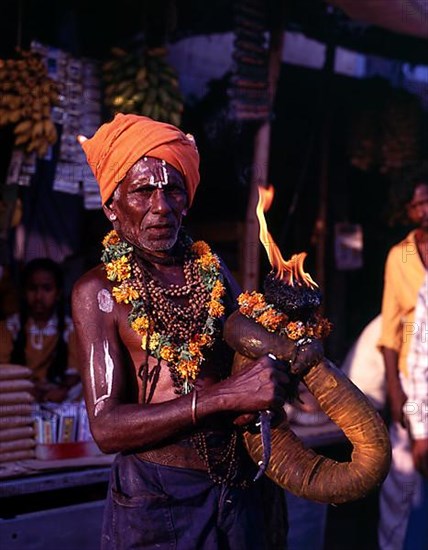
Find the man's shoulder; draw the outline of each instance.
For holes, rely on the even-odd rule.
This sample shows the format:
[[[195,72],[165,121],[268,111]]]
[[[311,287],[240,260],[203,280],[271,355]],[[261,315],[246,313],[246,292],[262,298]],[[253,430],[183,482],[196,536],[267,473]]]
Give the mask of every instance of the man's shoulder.
[[[232,309],[235,309],[237,307],[236,302],[238,296],[241,292],[240,286],[234,277],[230,270],[221,257],[219,257],[220,263],[220,270],[225,284],[226,290],[228,297],[233,305]]]
[[[96,293],[103,289],[107,288],[110,289],[112,285],[106,276],[103,264],[99,264],[82,275],[75,283],[73,287],[73,295],[91,294],[95,292]]]
[[[408,255],[417,254],[415,236],[415,231],[410,231],[402,240],[395,244],[391,247],[388,253],[388,261],[398,260],[402,262],[403,256]]]
[[[407,245],[414,245],[416,244],[415,235],[416,231],[412,229],[407,235],[394,245],[391,248],[391,250],[401,250],[401,248]]]

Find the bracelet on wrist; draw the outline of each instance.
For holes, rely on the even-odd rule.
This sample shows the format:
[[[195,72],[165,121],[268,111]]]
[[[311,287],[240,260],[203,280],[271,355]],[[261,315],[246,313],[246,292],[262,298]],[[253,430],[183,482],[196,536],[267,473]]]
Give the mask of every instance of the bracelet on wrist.
[[[198,394],[196,389],[194,389],[192,394],[191,407],[191,413],[193,427],[197,425],[197,400]]]
[[[296,342],[296,346],[299,347],[303,346],[304,345],[310,344],[313,340],[311,337],[303,337]]]

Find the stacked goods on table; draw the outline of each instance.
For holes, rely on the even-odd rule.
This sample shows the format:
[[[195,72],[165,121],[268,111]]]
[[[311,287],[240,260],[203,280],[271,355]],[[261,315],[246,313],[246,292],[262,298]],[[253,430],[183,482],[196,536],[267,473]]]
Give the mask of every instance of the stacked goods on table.
[[[112,58],[103,64],[103,79],[105,84],[104,97],[105,104],[113,114],[118,113],[132,113],[151,117],[156,120],[180,126],[183,109],[183,99],[179,87],[178,75],[175,70],[168,62],[166,58],[167,50],[163,47],[129,52],[116,47],[111,50]]]
[[[35,457],[35,432],[32,414],[34,398],[32,394],[33,384],[30,380],[31,370],[23,366],[8,364],[2,364],[0,368],[0,463],[11,462],[18,460],[31,458]]]
[[[264,121],[269,117],[270,111],[268,85],[268,52],[265,44],[266,16],[266,4],[260,0],[242,0],[237,3],[235,20],[236,24],[233,58],[235,64],[234,73],[231,81],[232,85],[230,90],[232,110],[235,118],[239,120],[257,120]]]
[[[90,431],[88,418],[84,401],[76,402],[50,403],[36,404],[34,410],[34,422],[36,433],[36,457],[43,460],[52,459],[72,458],[102,454],[93,439]]]

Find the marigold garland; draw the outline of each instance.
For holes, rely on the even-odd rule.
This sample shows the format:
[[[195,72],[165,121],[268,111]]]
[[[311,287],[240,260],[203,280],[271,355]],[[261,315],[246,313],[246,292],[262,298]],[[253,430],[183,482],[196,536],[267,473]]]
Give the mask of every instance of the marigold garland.
[[[115,300],[119,303],[131,304],[132,308],[128,316],[128,321],[131,327],[141,338],[141,346],[143,350],[148,350],[153,357],[164,360],[169,363],[170,368],[179,379],[180,393],[189,393],[193,387],[193,383],[197,376],[204,358],[203,349],[208,349],[213,345],[216,328],[216,320],[224,315],[225,311],[222,299],[225,294],[225,290],[218,257],[212,252],[208,244],[203,241],[189,242],[191,253],[196,256],[195,261],[198,265],[203,282],[210,294],[206,306],[207,316],[205,324],[201,331],[193,335],[189,341],[179,342],[174,341],[173,335],[165,334],[155,331],[155,323],[150,319],[135,283],[135,275],[132,268],[133,247],[120,239],[119,234],[114,230],[108,233],[103,240],[104,250],[102,256],[107,278],[118,285],[113,287],[112,293]]]
[[[238,298],[239,309],[240,313],[262,325],[268,331],[284,335],[293,340],[298,340],[302,338],[309,337],[320,339],[327,337],[331,331],[332,325],[329,321],[318,314],[314,314],[307,322],[299,321],[290,321],[287,315],[275,309],[272,304],[267,303],[263,294],[254,291],[241,293]]]

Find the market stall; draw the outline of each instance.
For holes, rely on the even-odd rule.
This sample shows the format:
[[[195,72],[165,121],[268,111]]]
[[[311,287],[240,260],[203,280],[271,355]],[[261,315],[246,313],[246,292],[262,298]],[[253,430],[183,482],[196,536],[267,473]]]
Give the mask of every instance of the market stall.
[[[74,10],[56,8],[47,22],[24,2],[20,13],[7,3],[7,21],[14,20],[14,32],[4,30],[10,41],[0,49],[0,144],[0,264],[13,282],[17,281],[22,263],[42,254],[60,261],[66,271],[68,295],[76,278],[99,261],[100,242],[107,226],[101,210],[97,185],[76,140],[76,134],[92,135],[99,124],[117,112],[138,113],[181,126],[195,135],[204,162],[201,167],[206,197],[197,198],[189,226],[199,238],[208,234],[245,289],[257,288],[266,268],[258,246],[258,227],[255,216],[256,188],[272,182],[278,189],[279,207],[270,214],[279,245],[288,254],[303,249],[309,252],[308,262],[327,297],[324,308],[337,327],[327,344],[333,356],[340,359],[363,324],[375,313],[380,295],[382,253],[388,249],[384,226],[380,227],[379,206],[388,188],[390,175],[423,155],[426,109],[420,100],[425,90],[413,93],[389,81],[361,78],[375,75],[368,70],[357,77],[338,73],[338,51],[343,47],[371,56],[388,56],[402,65],[407,62],[428,64],[421,3],[408,1],[409,17],[401,19],[398,1],[385,19],[369,8],[370,2],[332,2],[350,15],[314,0],[306,11],[296,2],[241,1],[233,11],[228,1],[202,9],[197,2],[163,2],[144,13],[139,3],[126,1],[114,16],[99,1],[90,11],[84,2],[77,2]],[[0,393],[4,405],[28,412],[18,425],[13,408],[7,410],[2,453],[8,458],[0,463],[0,487],[5,513],[0,522],[0,534],[13,548],[33,540],[31,548],[59,548],[66,539],[77,547],[93,547],[98,531],[111,458],[93,449],[59,446],[67,441],[37,441],[37,429],[24,384]],[[218,75],[203,56],[182,54],[178,46],[187,38],[229,32],[228,49],[215,51],[229,70]],[[330,423],[294,426],[306,446],[326,449],[344,445],[343,433]],[[304,39],[322,46],[321,64],[315,68],[283,61],[291,42]],[[184,85],[199,71],[207,83],[202,98],[193,96]],[[48,544],[42,535],[45,525],[54,523],[59,528]],[[106,31],[100,36],[92,31],[99,18]],[[361,199],[369,191],[372,201],[368,208]],[[367,304],[361,305],[360,288],[366,292]],[[357,311],[353,315],[345,316],[345,307]],[[54,460],[48,450],[63,456]]]

